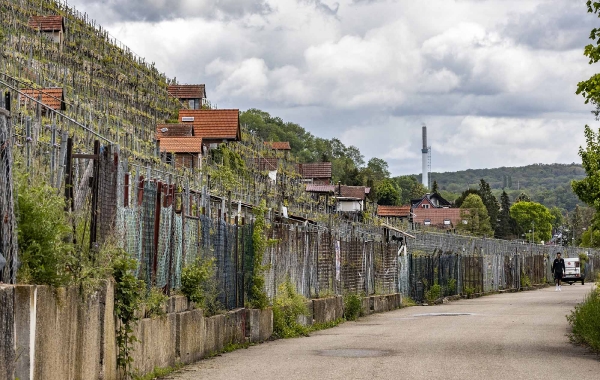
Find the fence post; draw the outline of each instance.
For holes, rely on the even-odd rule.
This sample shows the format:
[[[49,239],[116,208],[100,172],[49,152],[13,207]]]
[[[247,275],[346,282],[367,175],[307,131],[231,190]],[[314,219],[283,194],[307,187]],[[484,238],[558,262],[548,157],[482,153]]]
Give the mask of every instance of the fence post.
[[[97,232],[98,216],[99,212],[98,208],[99,188],[100,145],[99,140],[94,140],[94,164],[92,184],[92,203],[91,212],[90,235],[90,250],[93,249],[94,245],[97,241]]]

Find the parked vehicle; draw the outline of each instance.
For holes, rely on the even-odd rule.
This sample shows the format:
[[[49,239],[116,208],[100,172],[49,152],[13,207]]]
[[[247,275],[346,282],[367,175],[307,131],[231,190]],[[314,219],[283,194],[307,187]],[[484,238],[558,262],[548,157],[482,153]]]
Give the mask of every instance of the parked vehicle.
[[[565,274],[562,281],[570,284],[571,286],[575,282],[581,282],[582,285],[584,285],[585,278],[585,273],[581,273],[580,258],[564,258],[565,266]]]

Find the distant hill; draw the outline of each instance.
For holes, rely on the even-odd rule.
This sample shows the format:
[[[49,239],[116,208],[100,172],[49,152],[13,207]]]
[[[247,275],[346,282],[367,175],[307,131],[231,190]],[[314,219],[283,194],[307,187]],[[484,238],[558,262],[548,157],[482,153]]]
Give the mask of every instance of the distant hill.
[[[577,204],[584,205],[572,191],[570,184],[572,180],[578,180],[585,177],[585,172],[581,165],[573,163],[571,164],[536,164],[520,167],[505,167],[490,169],[471,169],[457,172],[431,173],[431,180],[437,182],[440,192],[452,199],[456,198],[463,191],[468,188],[478,188],[479,183],[482,178],[489,183],[494,193],[498,198],[504,187],[512,201],[522,192],[530,196],[532,200],[543,204],[548,207],[556,207],[572,212]],[[415,175],[419,180],[422,175]]]

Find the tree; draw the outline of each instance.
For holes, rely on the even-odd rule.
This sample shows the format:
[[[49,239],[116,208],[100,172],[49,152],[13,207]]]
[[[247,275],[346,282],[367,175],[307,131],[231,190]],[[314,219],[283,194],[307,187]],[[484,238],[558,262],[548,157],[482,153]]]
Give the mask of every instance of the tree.
[[[466,224],[460,224],[459,229],[474,235],[481,236],[491,236],[493,233],[489,220],[489,216],[486,208],[480,196],[476,194],[469,194],[462,203],[461,208],[461,219],[466,221]]]
[[[495,197],[492,192],[489,184],[482,178],[480,181],[479,195],[482,199],[483,203],[486,207],[490,220],[490,224],[491,228],[495,231],[497,223],[498,216],[500,208],[500,205]]]
[[[421,183],[417,181],[416,177],[412,176],[399,176],[392,179],[397,185],[397,188],[401,190],[401,195],[400,204],[409,204],[412,199],[419,199],[423,197],[427,192],[427,190]]]
[[[501,199],[500,210],[498,216],[498,222],[495,229],[495,237],[506,239],[518,233],[516,230],[516,223],[514,219],[510,216],[510,200],[508,195],[504,190],[501,195]]]
[[[599,119],[600,117],[600,74],[595,74],[587,80],[578,83],[576,94],[581,94],[585,99],[585,104],[590,103],[596,107],[596,110],[591,112]],[[589,64],[597,63],[600,59],[600,28],[593,28],[589,37],[594,42],[584,47],[584,55],[590,59]],[[587,3],[588,12],[600,17],[600,2],[588,0]]]
[[[437,194],[439,190],[438,189],[438,185],[437,181],[434,180],[433,182],[432,189],[432,193]]]
[[[531,202],[531,198],[526,194],[523,192],[522,192],[516,197],[515,202],[515,203],[522,202]]]
[[[378,199],[377,204],[382,205],[400,205],[401,191],[397,186],[391,179],[385,179],[379,183],[376,189],[376,194]]]
[[[456,199],[454,203],[454,207],[460,208],[467,197],[472,194],[479,195],[479,191],[478,190],[470,188],[464,191],[463,191],[461,195]]]
[[[514,204],[510,209],[510,214],[512,218],[514,218],[517,224],[522,231],[532,231],[527,234],[528,239],[538,242],[542,240],[547,241],[551,238],[552,224],[554,217],[546,207],[541,204],[534,202],[521,201]]]
[[[564,223],[564,218],[562,212],[558,207],[555,206],[549,209],[549,210],[553,217],[552,225],[553,229],[557,229],[563,225]]]
[[[596,211],[600,210],[600,132],[594,133],[590,127],[586,125],[584,134],[586,138],[586,148],[580,147],[579,154],[582,160],[582,165],[586,173],[586,177],[578,181],[573,179],[572,186],[573,190],[580,200],[593,207]]]

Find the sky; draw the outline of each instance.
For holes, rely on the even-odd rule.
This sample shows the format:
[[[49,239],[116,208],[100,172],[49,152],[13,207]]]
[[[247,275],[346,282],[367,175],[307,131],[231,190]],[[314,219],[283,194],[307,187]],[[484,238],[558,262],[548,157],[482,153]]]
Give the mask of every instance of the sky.
[[[297,123],[316,136],[326,138],[338,137],[345,145],[358,147],[367,160],[376,157],[387,160],[392,176],[421,173],[421,125],[428,126],[428,142],[432,149],[432,172],[440,172],[546,163],[579,163],[578,148],[585,143],[583,131],[586,124],[596,129],[599,125],[581,96],[575,95],[577,83],[600,71],[582,53],[590,32],[600,21],[586,10],[585,0],[147,0],[69,0],[69,4],[95,19],[115,37],[170,77],[183,84],[205,83],[209,100],[219,108],[258,108],[284,120]]]

